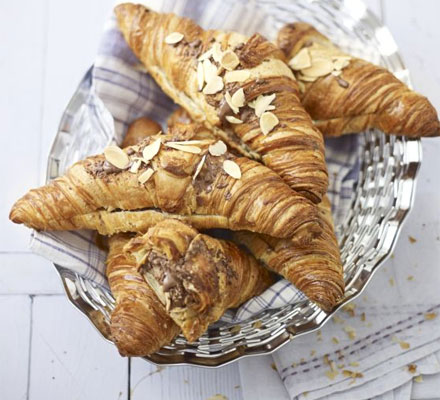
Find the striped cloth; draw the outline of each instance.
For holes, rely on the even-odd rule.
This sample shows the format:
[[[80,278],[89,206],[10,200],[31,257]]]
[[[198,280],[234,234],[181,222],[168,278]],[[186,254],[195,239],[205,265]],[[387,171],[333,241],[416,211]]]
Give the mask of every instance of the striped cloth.
[[[74,100],[65,112],[60,135],[65,135],[66,142],[60,158],[61,171],[76,161],[91,154],[101,152],[112,140],[120,144],[128,123],[141,116],[148,116],[165,126],[166,118],[176,107],[157,85],[141,68],[138,60],[127,46],[116,25],[115,17],[112,15],[107,22],[95,62],[80,85]],[[73,232],[32,232],[31,249],[58,265],[70,269],[100,285],[107,286],[105,274],[105,264],[106,254],[95,245],[94,233],[89,231],[77,231]],[[346,136],[342,138],[327,140],[326,145],[326,156],[330,179],[329,194],[336,224],[342,221],[348,210],[359,169],[357,158],[357,136]],[[207,7],[200,4],[206,2],[192,2],[195,8],[179,10],[181,15],[191,15],[203,26],[215,27],[224,26],[228,29],[234,29],[249,35],[257,30],[270,38],[275,34],[274,28],[269,19],[259,15],[253,7],[254,14],[250,13],[247,2],[219,1],[215,0]],[[304,295],[285,280],[280,280],[261,295],[250,300],[234,312],[228,313],[225,318],[234,321],[242,321],[267,308],[275,308],[305,300]],[[171,1],[155,1],[156,9],[167,10],[173,5]],[[226,15],[234,15],[233,20],[226,19]]]

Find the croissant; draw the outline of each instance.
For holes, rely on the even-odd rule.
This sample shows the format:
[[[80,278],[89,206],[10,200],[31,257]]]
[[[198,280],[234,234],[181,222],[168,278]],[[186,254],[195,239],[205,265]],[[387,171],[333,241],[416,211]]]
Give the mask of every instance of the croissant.
[[[297,82],[285,62],[283,53],[273,44],[257,34],[249,38],[235,32],[205,31],[191,20],[171,14],[159,14],[142,6],[129,3],[118,5],[115,10],[120,28],[128,44],[163,90],[177,103],[186,109],[194,121],[203,123],[235,151],[261,161],[281,176],[289,186],[315,202],[319,202],[327,188],[328,179],[324,156],[324,145],[322,135],[315,127],[300,102]]]
[[[279,46],[290,60],[289,64],[293,69],[302,89],[302,103],[323,134],[331,136],[360,132],[369,128],[376,128],[388,134],[397,134],[411,137],[440,136],[440,125],[436,111],[427,98],[411,90],[391,73],[387,70],[361,59],[350,56],[340,50],[327,38],[310,25],[305,23],[295,23],[287,25],[280,30],[277,40]]]
[[[242,251],[233,243],[216,239],[199,233],[193,228],[177,220],[168,219],[149,229],[145,235],[132,239],[123,249],[136,259],[139,270],[162,302],[173,320],[181,329],[185,337],[190,341],[194,341],[205,332],[209,324],[218,320],[228,308],[237,307],[250,298],[260,294],[274,282],[270,273],[264,268],[250,255]]]
[[[151,136],[160,133],[162,129],[160,125],[155,121],[146,117],[141,117],[132,122],[129,126],[127,130],[126,135],[122,143],[121,147],[125,148],[126,147],[135,145],[147,136]]]
[[[236,157],[228,153],[224,144],[211,140],[175,141],[194,133],[189,125],[178,125],[167,134],[148,137],[138,145],[129,147],[124,150],[114,147],[107,149],[106,153],[88,158],[73,165],[65,175],[40,188],[32,190],[14,204],[9,217],[14,223],[21,223],[38,230],[64,230],[84,228],[83,221],[99,220],[96,229],[102,234],[111,234],[123,231],[137,231],[138,227],[131,225],[132,219],[118,218],[118,229],[104,222],[113,220],[105,216],[113,212],[124,215],[125,211],[137,218],[148,215],[145,210],[158,209],[170,214],[206,219],[205,225],[212,227],[227,227],[234,230],[243,229],[269,234],[276,237],[295,237],[300,242],[309,240],[321,232],[316,208],[309,200],[291,190],[278,175],[259,163],[243,157]],[[138,224],[149,224],[149,221],[138,221]],[[94,217],[88,218],[89,213],[97,213]],[[106,229],[100,229],[102,221]]]
[[[323,233],[306,246],[298,246],[287,240],[273,238],[266,235],[260,235],[249,232],[234,232],[234,240],[246,246],[253,255],[268,268],[278,273],[288,280],[311,300],[327,311],[331,310],[338,304],[344,293],[344,287],[343,270],[341,262],[338,243],[334,231],[330,203],[326,195],[318,206],[323,226]]]
[[[128,254],[123,253],[123,248],[131,238],[131,234],[118,234],[109,238],[109,252],[107,262],[107,275],[110,287],[116,302],[116,306],[111,315],[111,320],[110,324],[111,336],[121,355],[126,356],[145,356],[158,351],[161,347],[170,343],[180,330],[168,315],[163,305],[138,271],[136,267],[136,260]]]

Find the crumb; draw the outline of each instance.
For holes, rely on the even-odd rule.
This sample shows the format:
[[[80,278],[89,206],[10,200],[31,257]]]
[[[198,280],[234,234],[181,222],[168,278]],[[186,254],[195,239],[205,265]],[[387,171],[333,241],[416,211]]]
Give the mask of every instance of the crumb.
[[[316,354],[316,350],[312,350],[311,349],[310,356],[314,356]]]
[[[418,383],[422,383],[423,381],[422,375],[419,375],[415,377],[414,380],[414,381]]]
[[[261,320],[257,320],[257,321],[253,323],[253,327],[257,329],[261,328],[262,324]]]
[[[365,322],[366,320],[366,316],[365,312],[363,312],[360,317],[361,321]]]
[[[227,400],[229,399],[225,396],[221,394],[217,394],[213,396],[212,396],[205,400]]]
[[[278,372],[277,368],[274,362],[272,362],[271,365],[271,367],[273,370]]]
[[[350,366],[356,367],[360,365],[359,364],[358,362],[350,362]]]
[[[305,362],[305,359],[303,358],[300,359],[300,364]]]
[[[337,364],[337,368],[340,369],[344,368],[345,366],[345,364],[339,363],[341,364]]]
[[[418,241],[412,236],[410,235],[409,234],[408,238],[411,244],[413,244]]]
[[[390,278],[389,281],[390,286],[394,286],[395,283],[393,278]]]
[[[352,340],[356,338],[356,332],[354,328],[348,325],[344,327],[344,331],[347,333],[348,337]]]
[[[295,368],[297,365],[297,363],[293,362],[291,365],[292,368]]]
[[[328,371],[326,371],[325,374],[330,380],[334,380],[337,376],[338,374],[339,376],[339,372],[338,371],[334,371],[330,370]]]
[[[432,320],[436,318],[437,317],[437,313],[433,312],[429,312],[431,313],[425,313],[424,316],[426,320]]]
[[[344,376],[354,378],[352,379],[358,378],[362,378],[363,376],[363,374],[359,372],[348,370],[343,370],[342,372]]]
[[[327,353],[325,356],[324,354],[323,361],[324,359],[324,364],[329,365],[330,365],[330,361]]]
[[[391,254],[390,258],[393,259],[395,258],[394,254]]]
[[[241,325],[237,325],[233,327],[232,327],[230,331],[233,334],[239,333],[241,329]]]
[[[332,321],[335,323],[343,323],[344,321],[340,316],[336,315],[334,317],[333,315]]]
[[[412,373],[410,374],[415,374],[417,369],[417,365],[413,364],[410,364],[406,367],[408,368],[408,372]]]
[[[373,326],[372,322],[368,322],[367,325],[367,327],[372,327]]]
[[[410,281],[414,280],[414,276],[413,275],[409,275],[407,278],[408,281]]]
[[[306,391],[302,393],[304,397],[307,397],[308,395],[308,391]]]
[[[322,341],[322,334],[320,330],[317,332],[317,341]]]
[[[356,305],[354,303],[350,303],[342,307],[343,312],[344,311],[352,317],[356,316],[355,315],[355,310],[354,312]]]
[[[410,348],[410,344],[409,343],[404,341],[400,341],[399,344],[402,349],[408,349]]]
[[[333,343],[338,344],[339,342],[338,338],[337,337],[333,337],[332,339]]]

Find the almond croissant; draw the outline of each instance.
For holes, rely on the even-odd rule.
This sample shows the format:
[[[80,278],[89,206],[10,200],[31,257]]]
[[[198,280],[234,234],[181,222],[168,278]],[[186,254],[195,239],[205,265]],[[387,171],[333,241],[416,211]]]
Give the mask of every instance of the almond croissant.
[[[171,14],[160,14],[138,5],[128,3],[119,5],[115,9],[120,29],[128,44],[163,90],[177,103],[186,109],[194,121],[202,122],[235,151],[258,159],[280,175],[290,187],[318,203],[327,189],[328,179],[324,156],[324,145],[322,135],[315,127],[300,102],[297,82],[284,60],[284,55],[275,45],[258,35],[248,38],[238,33],[211,30],[205,31],[191,20]]]
[[[278,273],[288,280],[311,300],[327,311],[332,310],[342,297],[344,293],[344,287],[343,270],[341,262],[338,243],[334,233],[330,202],[326,196],[318,206],[324,227],[322,235],[315,239],[309,244],[305,246],[294,245],[291,241],[278,239],[263,235],[254,234],[250,232],[240,232],[234,233],[234,240],[246,246],[257,259],[270,269]]]
[[[269,234],[276,237],[295,237],[300,242],[309,240],[321,231],[316,208],[309,200],[291,190],[278,175],[259,163],[243,157],[236,157],[226,152],[226,146],[213,140],[175,141],[194,133],[189,125],[178,125],[166,135],[149,136],[137,145],[122,150],[116,147],[110,147],[113,163],[119,164],[120,168],[111,164],[104,154],[90,157],[73,165],[64,176],[58,178],[45,186],[31,191],[15,203],[9,216],[13,222],[21,223],[38,230],[64,230],[95,227],[90,225],[90,221],[96,221],[96,229],[103,234],[111,234],[123,231],[137,231],[139,227],[132,225],[132,218],[124,219],[124,212],[134,213],[134,219],[149,215],[145,210],[158,209],[170,214],[177,214],[198,219],[205,219],[207,227],[226,227],[233,230],[244,229]],[[117,228],[103,222],[113,219],[105,217],[113,212],[118,213]],[[137,220],[136,224],[151,226],[148,220]],[[106,229],[100,229],[103,223]]]
[[[116,306],[112,313],[110,326],[111,336],[122,356],[145,356],[156,352],[163,346],[169,344],[180,331],[179,327],[174,323],[167,313],[164,306],[136,268],[136,260],[128,254],[123,254],[123,248],[133,236],[129,234],[118,234],[109,238],[109,252],[107,262],[107,275],[110,287],[116,302]]]
[[[376,128],[388,134],[397,134],[411,137],[440,136],[440,125],[436,111],[427,98],[411,90],[391,73],[384,68],[346,54],[332,44],[330,40],[307,23],[296,23],[287,25],[280,30],[277,41],[279,46],[290,60],[289,65],[293,68],[302,88],[302,103],[324,135],[337,136],[346,133],[355,133],[371,128]]]
[[[135,257],[140,271],[165,306],[170,316],[181,329],[185,337],[190,341],[194,341],[205,332],[209,324],[218,320],[228,308],[237,307],[252,297],[260,294],[273,283],[272,275],[251,256],[232,243],[213,238],[199,233],[193,228],[177,220],[169,219],[149,229],[145,235],[133,239],[123,248],[129,255]]]

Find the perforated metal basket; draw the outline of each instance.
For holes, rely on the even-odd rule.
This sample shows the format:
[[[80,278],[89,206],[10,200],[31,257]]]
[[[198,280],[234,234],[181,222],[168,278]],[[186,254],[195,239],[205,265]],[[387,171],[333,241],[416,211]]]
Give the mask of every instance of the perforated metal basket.
[[[394,136],[386,136],[376,130],[362,133],[359,147],[360,173],[354,192],[350,211],[343,222],[336,227],[341,249],[346,287],[345,297],[341,306],[358,296],[368,283],[373,274],[390,253],[395,245],[402,223],[411,207],[415,188],[415,179],[421,160],[421,141]],[[223,323],[210,328],[196,343],[188,343],[182,336],[146,359],[161,365],[189,364],[210,367],[220,366],[246,356],[270,353],[296,337],[320,328],[334,313],[325,313],[308,300],[298,304],[267,310],[238,325]],[[386,67],[405,83],[409,84],[409,78],[390,33],[360,1],[352,0],[314,1],[310,0],[270,1],[259,0],[239,3],[254,8],[264,15],[264,29],[272,39],[284,23],[300,20],[310,22],[344,49]],[[112,295],[95,284],[64,268],[56,266],[70,300],[92,323],[109,340],[108,320],[115,303]],[[63,128],[71,117],[84,102],[90,83],[90,70],[84,78],[65,111],[48,162],[47,180],[54,179],[59,173],[60,157],[66,137],[70,134]],[[164,8],[184,15],[187,1],[164,1]]]

